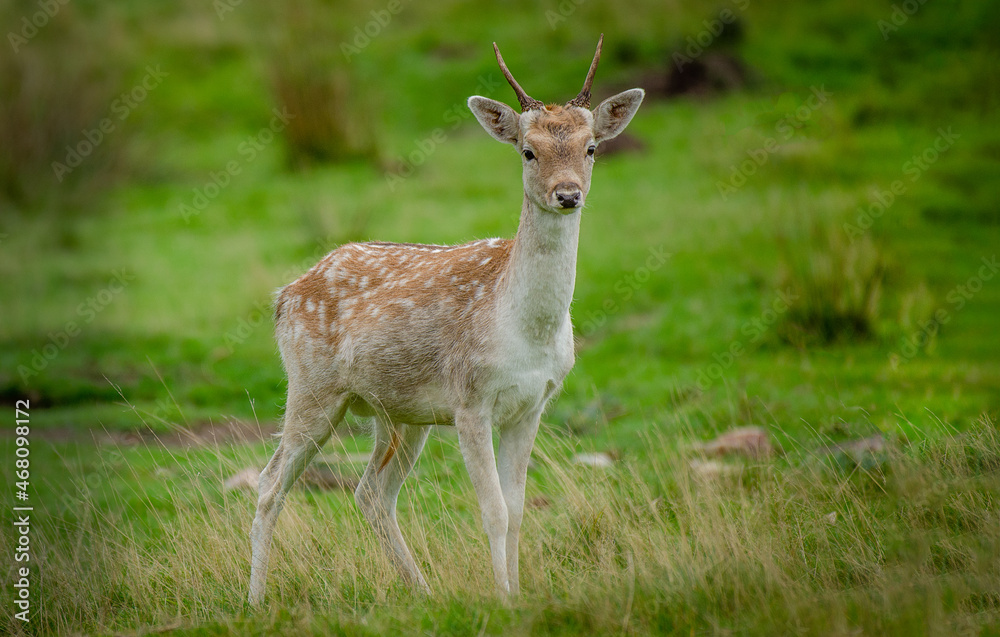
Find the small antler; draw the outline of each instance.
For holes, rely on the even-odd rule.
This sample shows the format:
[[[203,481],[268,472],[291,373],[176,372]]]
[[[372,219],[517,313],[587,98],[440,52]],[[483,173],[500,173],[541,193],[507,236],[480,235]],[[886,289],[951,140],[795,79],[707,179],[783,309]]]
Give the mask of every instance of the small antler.
[[[496,58],[501,70],[509,83],[514,90],[521,106],[522,113],[531,110],[544,108],[543,103],[527,95],[514,78],[505,63],[501,55],[497,43],[493,43]]]
[[[592,63],[590,67],[583,87],[579,95],[568,103],[571,105],[586,108],[590,108],[591,89],[600,57],[603,40],[603,34],[601,34]]]

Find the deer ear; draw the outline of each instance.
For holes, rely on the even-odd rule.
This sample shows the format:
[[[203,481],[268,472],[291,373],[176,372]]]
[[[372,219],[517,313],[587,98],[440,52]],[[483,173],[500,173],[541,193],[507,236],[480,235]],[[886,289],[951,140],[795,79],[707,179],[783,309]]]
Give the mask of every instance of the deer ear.
[[[594,136],[596,142],[606,141],[615,137],[623,131],[639,108],[644,96],[644,90],[636,88],[628,90],[606,99],[593,111],[594,117]]]
[[[497,140],[505,143],[516,144],[519,132],[519,115],[509,106],[500,102],[480,96],[471,96],[468,101],[468,106],[484,129]]]

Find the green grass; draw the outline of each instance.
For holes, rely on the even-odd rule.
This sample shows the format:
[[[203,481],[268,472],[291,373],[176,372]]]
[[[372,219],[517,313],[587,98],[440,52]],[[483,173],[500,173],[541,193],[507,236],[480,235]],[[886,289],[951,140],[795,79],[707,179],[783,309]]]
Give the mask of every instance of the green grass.
[[[93,187],[0,203],[0,396],[31,399],[38,555],[47,574],[39,589],[34,634],[137,632],[173,625],[181,633],[386,632],[569,634],[582,632],[968,634],[997,628],[997,418],[1000,413],[1000,277],[979,274],[1000,246],[1000,134],[992,121],[1000,100],[994,34],[1000,14],[991,3],[927,4],[884,41],[876,22],[891,15],[893,4],[752,2],[741,14],[745,38],[731,46],[754,70],[748,90],[706,98],[648,99],[628,129],[646,150],[599,160],[583,222],[573,315],[579,344],[576,366],[545,417],[528,492],[552,504],[528,512],[522,598],[507,607],[493,597],[475,500],[451,434],[434,435],[401,504],[402,526],[426,570],[436,597],[419,599],[402,588],[381,558],[348,493],[297,492],[280,522],[275,554],[285,560],[269,581],[270,607],[256,614],[244,608],[252,498],[221,491],[220,481],[239,468],[265,463],[272,443],[194,447],[91,442],[151,430],[165,439],[183,429],[241,420],[273,429],[281,415],[284,381],[270,325],[270,295],[340,243],[357,239],[449,243],[514,234],[521,197],[518,159],[463,115],[465,98],[477,92],[510,102],[488,45],[496,39],[522,85],[547,101],[575,96],[600,30],[608,42],[597,83],[600,97],[664,69],[670,53],[714,14],[698,4],[641,3],[629,13],[590,0],[551,30],[543,6],[409,5],[349,64],[335,45],[378,6],[336,10],[297,2],[331,43],[305,49],[349,74],[376,133],[376,158],[293,170],[282,135],[249,158],[239,148],[272,119],[275,35],[300,23],[244,4],[220,22],[210,4],[154,8],[135,1],[111,6],[79,0],[57,18],[105,42],[80,67],[120,68],[125,91],[156,63],[170,74],[122,125],[112,148],[128,159]],[[749,424],[764,426],[786,454],[707,483],[692,475],[690,441]],[[888,455],[862,467],[815,458],[821,445],[877,433],[891,442]],[[230,160],[241,169],[199,213],[185,220],[183,209]],[[846,229],[899,179],[904,190],[854,243]],[[586,471],[567,462],[579,450],[612,450],[621,459],[609,473]],[[387,179],[437,128],[446,137],[402,183]],[[719,190],[771,137],[778,145],[735,192]],[[780,127],[821,85],[831,96],[785,136]],[[916,172],[911,159],[933,145],[943,127],[960,137]],[[339,440],[352,451],[369,448],[354,426]],[[855,288],[878,290],[875,301],[843,305]],[[928,338],[919,335],[939,311],[948,319]],[[30,41],[60,59],[57,38]],[[788,290],[809,302],[782,311]],[[863,330],[841,328],[859,315]]]
[[[846,458],[826,460],[812,451],[794,451],[778,461],[749,464],[719,478],[700,478],[686,467],[691,451],[679,451],[676,433],[649,431],[642,438],[660,452],[643,460],[627,459],[608,472],[567,463],[577,439],[548,430],[540,437],[527,497],[545,502],[530,509],[522,536],[522,598],[506,605],[489,594],[491,578],[475,500],[453,435],[434,436],[400,502],[400,522],[435,594],[430,600],[401,587],[347,492],[294,491],[276,533],[267,605],[257,612],[245,608],[247,535],[255,499],[247,492],[223,492],[222,481],[236,469],[265,461],[268,446],[167,448],[155,443],[138,447],[107,446],[96,456],[67,444],[35,446],[33,460],[45,468],[65,467],[63,476],[47,470],[35,485],[46,516],[32,529],[35,546],[62,548],[45,552],[45,606],[32,628],[37,633],[118,632],[143,627],[198,634],[346,631],[361,634],[403,632],[527,634],[706,632],[867,632],[883,634],[965,633],[1000,621],[996,572],[1000,451],[994,423],[985,422],[974,432],[898,448],[857,466]],[[349,451],[359,448],[357,438],[340,440]],[[688,425],[679,418],[672,425],[682,430]]]

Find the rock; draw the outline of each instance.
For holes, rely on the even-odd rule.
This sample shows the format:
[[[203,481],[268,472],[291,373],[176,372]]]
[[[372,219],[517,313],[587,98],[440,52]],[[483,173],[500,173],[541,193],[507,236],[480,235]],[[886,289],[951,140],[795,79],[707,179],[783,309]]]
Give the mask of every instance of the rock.
[[[572,459],[572,463],[582,465],[601,468],[609,468],[613,465],[614,461],[609,454],[602,452],[594,453],[580,453],[575,455]]]
[[[355,477],[338,473],[325,466],[314,466],[307,468],[296,484],[307,488],[355,490],[359,480]],[[260,470],[253,468],[247,468],[240,471],[225,481],[224,485],[225,491],[244,490],[256,493],[258,489],[258,483]]]
[[[711,480],[735,474],[740,470],[740,466],[728,465],[716,460],[696,460],[690,461],[689,466],[695,477],[707,480]]]
[[[819,456],[828,458],[837,464],[845,468],[852,468],[857,467],[865,470],[876,469],[888,460],[888,446],[886,441],[880,433],[873,436],[822,446],[817,452]]]
[[[358,478],[336,472],[324,466],[308,467],[298,482],[306,487],[310,487],[322,489],[342,489],[350,491],[354,491],[358,485]]]
[[[876,435],[864,438],[851,440],[824,446],[820,451],[826,454],[833,454],[842,453],[857,458],[861,457],[868,454],[880,454],[886,451],[886,442],[884,438],[880,433]]]
[[[759,459],[769,456],[774,452],[767,433],[763,428],[752,426],[733,429],[719,436],[711,442],[698,445],[699,449],[708,456],[741,455],[752,458]]]
[[[314,463],[331,465],[340,464],[367,464],[371,456],[371,452],[350,452],[346,453],[329,453],[320,455]]]
[[[258,482],[260,471],[252,468],[247,468],[240,471],[225,481],[224,488],[227,491],[240,490],[248,490],[256,493],[258,487]]]

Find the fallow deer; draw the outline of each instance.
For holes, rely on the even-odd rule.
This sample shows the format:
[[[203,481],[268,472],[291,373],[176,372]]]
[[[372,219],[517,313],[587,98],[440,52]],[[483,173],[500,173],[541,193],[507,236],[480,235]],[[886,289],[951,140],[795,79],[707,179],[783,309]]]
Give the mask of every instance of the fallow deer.
[[[396,501],[401,487],[425,444],[431,425],[455,425],[463,458],[475,489],[489,543],[496,586],[502,594],[518,594],[518,538],[522,520],[527,466],[543,409],[574,364],[574,344],[569,310],[573,295],[581,214],[590,186],[596,145],[621,133],[636,112],[645,94],[640,88],[623,91],[590,110],[591,88],[600,56],[602,35],[581,92],[565,105],[546,105],[528,96],[512,76],[494,42],[496,61],[520,101],[521,113],[500,102],[474,95],[467,104],[487,134],[516,148],[522,160],[524,196],[518,229],[514,240],[490,239],[454,246],[369,242],[343,245],[277,294],[275,312],[276,336],[289,383],[281,441],[259,479],[259,500],[251,531],[252,557],[249,602],[262,601],[274,524],[290,488],[348,411],[374,420],[374,450],[355,493],[356,502],[405,580],[427,592],[428,587],[404,540],[396,521]],[[498,455],[494,458],[493,432],[498,431]]]

